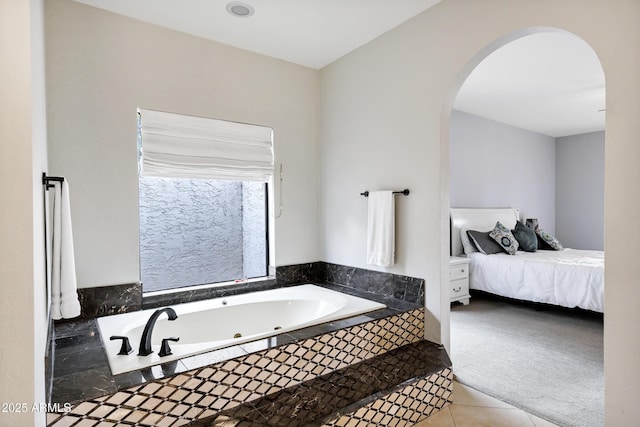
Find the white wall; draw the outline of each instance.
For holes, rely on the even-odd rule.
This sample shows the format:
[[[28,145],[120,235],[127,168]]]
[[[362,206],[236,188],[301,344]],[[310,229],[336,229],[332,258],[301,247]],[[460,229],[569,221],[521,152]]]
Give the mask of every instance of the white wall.
[[[34,353],[33,357],[34,391],[34,403],[46,402],[44,361],[47,345],[49,318],[49,298],[47,284],[44,214],[45,214],[42,179],[42,173],[46,172],[48,167],[45,71],[44,18],[44,2],[40,0],[30,0],[31,12],[31,52],[32,62],[31,66],[32,104],[32,160],[33,228],[33,303],[34,311],[33,315]],[[45,413],[33,413],[36,425],[45,422]],[[24,342],[23,336],[19,342]]]
[[[25,402],[29,406],[26,413],[0,413],[0,425],[45,425],[44,413],[31,413],[31,403],[45,403],[44,367],[47,327],[45,298],[43,196],[41,174],[46,168],[46,136],[42,4],[40,0],[24,1],[0,0],[0,174],[2,206],[0,210],[0,295],[0,334],[2,341],[0,348],[0,403]]]
[[[556,138],[556,236],[565,247],[580,249],[604,250],[604,176],[605,132],[600,132],[589,133]]]
[[[451,116],[449,153],[450,159],[450,207],[476,207],[480,208],[503,207],[517,207],[520,211],[521,219],[538,217],[540,226],[551,234],[555,234],[555,187],[556,161],[555,138],[483,118],[478,116],[459,111],[453,111]]]
[[[284,164],[285,176],[282,192],[285,208],[280,219],[275,220],[275,266],[318,261],[317,199],[318,75],[317,71],[151,25],[67,0],[46,1],[47,78],[50,162],[51,172],[69,178],[79,287],[88,287],[139,282],[138,255],[136,140],[136,107],[265,125],[273,128],[276,162]]]
[[[629,226],[629,214],[640,209],[640,169],[636,167],[640,152],[637,136],[640,130],[640,58],[637,53],[640,45],[640,3],[635,0],[617,0],[615,4],[594,0],[544,0],[535,2],[447,0],[321,70],[321,166],[320,173],[321,245],[326,261],[364,267],[366,207],[358,193],[365,189],[409,187],[413,193],[402,202],[398,216],[399,263],[390,271],[426,279],[427,338],[449,344],[449,306],[445,290],[447,283],[449,181],[449,124],[450,112],[457,90],[475,66],[493,50],[514,39],[540,29],[541,25],[570,31],[589,43],[601,60],[607,81],[607,114],[605,176],[606,202],[605,249],[607,253],[605,327],[606,416],[608,425],[633,425],[640,416],[639,398],[640,370],[635,357],[640,351],[640,335],[632,332],[640,322],[640,287],[636,286],[640,265],[634,259],[634,245],[640,238],[640,229]]]

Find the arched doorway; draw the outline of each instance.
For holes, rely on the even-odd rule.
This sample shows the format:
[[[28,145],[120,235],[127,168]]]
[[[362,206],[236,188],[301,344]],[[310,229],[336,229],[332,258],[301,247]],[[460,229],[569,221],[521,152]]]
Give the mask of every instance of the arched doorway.
[[[497,41],[480,52],[469,62],[461,74],[460,83],[451,94],[454,99],[461,87],[474,78],[474,71],[481,68],[493,59],[498,63],[510,55],[499,55],[503,49],[514,49],[516,45],[527,46],[534,38],[542,39],[546,37],[560,41],[564,39],[584,44],[590,56],[589,60],[599,67],[601,86],[588,79],[573,81],[577,76],[565,76],[568,80],[552,82],[558,87],[549,87],[546,94],[543,86],[533,89],[534,94],[529,94],[530,101],[539,103],[543,110],[529,109],[529,114],[535,114],[538,120],[518,121],[518,104],[513,104],[500,111],[513,93],[520,96],[530,88],[517,87],[523,83],[517,77],[510,80],[503,75],[498,77],[499,84],[488,90],[493,97],[471,96],[461,102],[452,101],[444,115],[450,128],[445,131],[451,162],[449,169],[451,186],[449,194],[451,207],[517,207],[525,210],[527,216],[543,216],[552,228],[557,222],[557,218],[568,213],[556,214],[555,175],[556,141],[569,135],[602,131],[601,142],[604,151],[604,75],[597,56],[589,46],[574,35],[554,29],[536,29],[515,33]],[[508,132],[516,128],[524,132],[546,135],[546,138],[535,138],[526,144],[521,157],[524,161],[515,160],[515,165],[520,176],[515,177],[497,167],[499,163],[491,163],[491,159],[509,160],[513,162],[518,153],[513,147],[496,143],[496,133],[490,137],[493,142],[485,147],[486,154],[479,147],[467,147],[466,149],[477,149],[463,163],[454,166],[453,159],[460,147],[454,145],[452,141],[461,137],[453,125],[467,126],[466,132],[477,132],[477,128],[505,125],[497,133],[503,132],[505,139],[514,136]],[[601,123],[590,128],[578,126],[579,119],[561,126],[556,122],[547,125],[542,117],[547,113],[554,118],[565,116],[567,122],[575,118],[569,113],[580,101],[591,116],[600,114]],[[454,373],[456,364],[456,351],[455,330],[451,328],[451,344],[449,348],[454,362]],[[601,211],[604,205],[604,159],[600,158],[602,169],[600,179],[602,191]],[[522,63],[516,64],[515,70],[527,71],[525,67],[543,64],[526,64],[526,51]],[[504,374],[520,376],[519,381],[535,374],[530,367],[528,372]],[[533,152],[539,142],[547,144],[547,153]],[[525,163],[529,163],[534,172],[537,168],[538,174],[527,176]],[[483,90],[476,85],[487,77],[486,73],[475,80],[477,95]],[[544,170],[545,156],[555,163],[552,167]],[[488,383],[497,375],[482,374],[483,380]],[[555,104],[544,104],[544,97],[554,97]],[[600,360],[600,378],[602,389],[604,385],[601,357]],[[493,383],[493,387],[510,388],[500,381]],[[485,113],[474,109],[474,104],[485,107]],[[598,420],[595,425],[603,423],[603,411],[600,411]],[[603,408],[603,393],[600,389],[599,406]],[[604,219],[600,214],[599,225],[602,234]],[[457,112],[454,107],[464,105],[465,111]],[[466,137],[483,140],[477,133]],[[498,363],[498,357],[492,359],[490,354],[488,359],[493,363]],[[504,394],[496,393],[497,397],[508,401]],[[545,184],[530,181],[536,177]],[[476,349],[478,363],[481,358],[480,351]],[[600,346],[602,346],[602,330],[600,329]],[[453,314],[449,311],[451,323],[453,325]],[[463,188],[466,181],[470,182],[467,188]],[[548,190],[550,186],[554,189],[551,195]],[[484,389],[487,394],[492,394],[490,390]],[[548,179],[551,172],[554,180]],[[514,141],[502,142],[508,145]],[[528,385],[522,382],[522,389]],[[541,73],[544,66],[536,72]],[[571,214],[576,215],[575,209]]]

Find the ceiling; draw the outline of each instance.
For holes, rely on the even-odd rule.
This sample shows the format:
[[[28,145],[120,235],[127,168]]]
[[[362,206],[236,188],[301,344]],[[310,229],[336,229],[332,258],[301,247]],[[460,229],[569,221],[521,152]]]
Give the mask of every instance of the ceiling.
[[[242,0],[255,8],[255,13],[247,17],[234,17],[226,11],[226,6],[232,0],[75,0],[82,3],[207,39],[317,69],[321,68],[440,2],[439,0]]]
[[[605,78],[601,65],[595,53],[587,43],[572,34],[561,32],[548,32],[534,34],[518,39],[498,49],[488,56],[474,69],[461,88],[454,104],[455,109],[550,136],[557,137],[604,130],[605,122]]]
[[[435,5],[442,0],[275,0],[242,0],[256,9],[252,16],[235,18],[225,10],[230,0],[74,0],[85,4],[161,26],[316,69],[321,68]],[[490,55],[473,71],[460,90],[453,108],[483,117],[555,137],[604,130],[605,100],[604,74],[595,54],[584,41],[567,33],[554,32],[529,35],[505,45]]]

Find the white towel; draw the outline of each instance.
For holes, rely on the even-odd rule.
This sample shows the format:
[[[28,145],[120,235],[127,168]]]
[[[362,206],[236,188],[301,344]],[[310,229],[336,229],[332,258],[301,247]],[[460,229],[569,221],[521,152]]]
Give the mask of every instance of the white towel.
[[[395,254],[395,209],[394,196],[392,191],[375,191],[369,192],[368,201],[368,219],[367,242],[367,253],[366,260],[367,264],[376,265],[384,267],[388,267],[393,266]]]
[[[72,318],[81,315],[81,307],[78,299],[72,229],[70,211],[69,188],[67,181],[54,183],[53,208],[52,243],[51,302],[51,315],[54,320]]]

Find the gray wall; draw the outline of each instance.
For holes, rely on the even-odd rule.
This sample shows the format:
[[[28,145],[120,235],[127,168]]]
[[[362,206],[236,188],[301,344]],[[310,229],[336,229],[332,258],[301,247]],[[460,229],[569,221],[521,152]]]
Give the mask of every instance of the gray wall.
[[[264,276],[266,272],[266,235],[265,200],[264,183],[258,182],[244,182],[242,184],[243,212],[242,210],[243,221],[243,278],[251,278]]]
[[[556,222],[555,195],[555,138],[504,124],[455,110],[451,114],[450,139],[450,206],[455,207],[519,207],[522,219],[530,217],[538,218],[540,226],[554,235]]]
[[[266,272],[265,211],[264,183],[161,178],[140,177],[140,271],[144,292],[265,276]]]
[[[537,217],[542,228],[556,236],[565,247],[580,249],[604,250],[604,131],[556,138],[528,131],[459,111],[453,111],[451,116],[450,143],[450,202],[452,207],[519,207],[521,212],[521,218]]]
[[[604,143],[605,135],[604,131],[556,138],[556,236],[564,246],[579,249],[604,250]]]
[[[240,279],[243,275],[243,237],[242,186],[241,182],[140,177],[140,269],[144,292]]]

